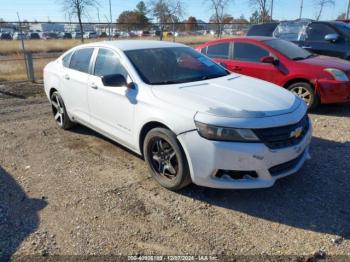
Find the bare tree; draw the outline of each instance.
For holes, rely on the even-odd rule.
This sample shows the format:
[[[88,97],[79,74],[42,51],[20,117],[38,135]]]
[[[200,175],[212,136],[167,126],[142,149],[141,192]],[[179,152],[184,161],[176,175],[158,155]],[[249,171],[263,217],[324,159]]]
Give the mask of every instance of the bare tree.
[[[213,14],[212,18],[216,24],[217,31],[216,29],[217,38],[218,37],[220,37],[222,33],[222,24],[226,14],[225,11],[225,9],[230,5],[228,4],[233,3],[234,0],[204,0],[210,4],[210,8],[214,10],[214,14]]]
[[[315,6],[319,8],[319,11],[316,17],[317,22],[320,18],[322,14],[324,7],[329,6],[334,6],[335,4],[335,0],[314,0]]]
[[[250,1],[250,5],[257,9],[258,9],[259,15],[259,16],[261,20],[260,22],[266,22],[270,20],[269,14],[268,1],[269,0],[248,0]]]
[[[76,16],[78,19],[81,35],[81,42],[84,42],[83,31],[82,16],[86,15],[87,14],[87,10],[89,7],[98,6],[99,4],[97,0],[62,0],[64,11],[68,12],[69,16]]]
[[[182,1],[180,0],[151,0],[150,4],[153,15],[157,20],[160,26],[160,40],[162,40],[163,36],[163,32],[167,23],[173,23],[173,30],[174,32],[174,28],[175,22],[179,20],[179,17],[182,17],[184,12],[183,7]]]

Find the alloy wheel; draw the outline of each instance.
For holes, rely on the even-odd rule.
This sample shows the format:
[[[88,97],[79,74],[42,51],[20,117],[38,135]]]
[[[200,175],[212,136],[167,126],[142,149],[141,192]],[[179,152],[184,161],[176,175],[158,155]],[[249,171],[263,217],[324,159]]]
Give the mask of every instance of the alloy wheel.
[[[59,124],[58,125],[62,127],[64,122],[64,108],[62,102],[61,102],[59,97],[58,94],[53,94],[52,98],[51,99],[52,108],[55,121]]]
[[[290,91],[299,97],[309,106],[312,101],[312,95],[309,90],[302,86],[295,86],[297,87],[293,87]]]
[[[175,151],[169,143],[165,140],[159,137],[156,137],[150,146],[151,164],[153,170],[159,175],[169,179],[174,179],[178,172],[178,159]]]

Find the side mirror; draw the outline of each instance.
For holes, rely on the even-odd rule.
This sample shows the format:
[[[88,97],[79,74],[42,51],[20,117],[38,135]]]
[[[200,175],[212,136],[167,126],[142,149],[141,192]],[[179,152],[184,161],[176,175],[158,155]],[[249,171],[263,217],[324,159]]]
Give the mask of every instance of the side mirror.
[[[110,75],[106,75],[101,77],[102,81],[104,85],[104,86],[115,87],[127,86],[127,82],[124,76],[120,74],[112,74]]]
[[[338,41],[339,37],[339,35],[337,34],[327,34],[325,37],[325,41],[332,42],[333,42],[333,43]]]
[[[275,65],[278,64],[278,59],[277,61],[274,57],[270,56],[265,56],[261,58],[260,61],[260,62],[264,63],[271,64]]]

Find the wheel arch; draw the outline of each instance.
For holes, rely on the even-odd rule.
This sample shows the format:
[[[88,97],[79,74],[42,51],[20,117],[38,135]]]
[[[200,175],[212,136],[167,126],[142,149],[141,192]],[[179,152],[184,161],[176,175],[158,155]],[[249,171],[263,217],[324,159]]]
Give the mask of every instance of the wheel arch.
[[[144,155],[143,148],[143,144],[146,136],[149,131],[155,128],[165,128],[169,130],[172,130],[167,125],[159,121],[149,121],[143,125],[139,134],[139,146],[140,152],[142,156]]]
[[[309,79],[298,77],[300,78],[294,78],[290,79],[285,83],[283,85],[284,88],[288,88],[291,85],[295,83],[302,82],[310,84],[315,91],[315,85],[311,82],[313,81],[307,80]]]
[[[49,98],[50,100],[52,95],[53,93],[54,92],[58,90],[54,87],[51,87],[49,90]]]

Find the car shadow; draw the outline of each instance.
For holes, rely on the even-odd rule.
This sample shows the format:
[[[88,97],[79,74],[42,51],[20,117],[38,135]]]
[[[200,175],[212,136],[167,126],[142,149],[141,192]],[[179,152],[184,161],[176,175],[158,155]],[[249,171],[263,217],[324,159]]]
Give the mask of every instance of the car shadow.
[[[226,190],[206,188],[193,185],[184,189],[179,193],[191,198],[230,210],[243,213],[252,216],[298,228],[317,232],[337,235],[350,240],[350,207],[349,203],[350,189],[350,143],[340,143],[315,137],[312,142],[311,153],[312,159],[308,161],[298,173],[277,181],[273,188],[250,190]]]
[[[318,115],[334,116],[343,117],[347,116],[350,117],[350,103],[347,103],[343,104],[328,104],[320,105],[315,109],[310,112],[311,114]]]
[[[46,206],[47,202],[41,199],[33,199],[29,198],[21,187],[9,173],[0,166],[0,261],[5,261],[10,260],[10,258],[16,251],[22,241],[38,228],[39,222],[39,217],[38,212]]]
[[[133,151],[119,143],[112,140],[99,133],[88,127],[78,124],[77,124],[72,128],[68,130],[71,132],[76,133],[82,135],[89,136],[93,136],[115,145],[133,155],[138,158],[143,159],[142,156],[139,155]]]

